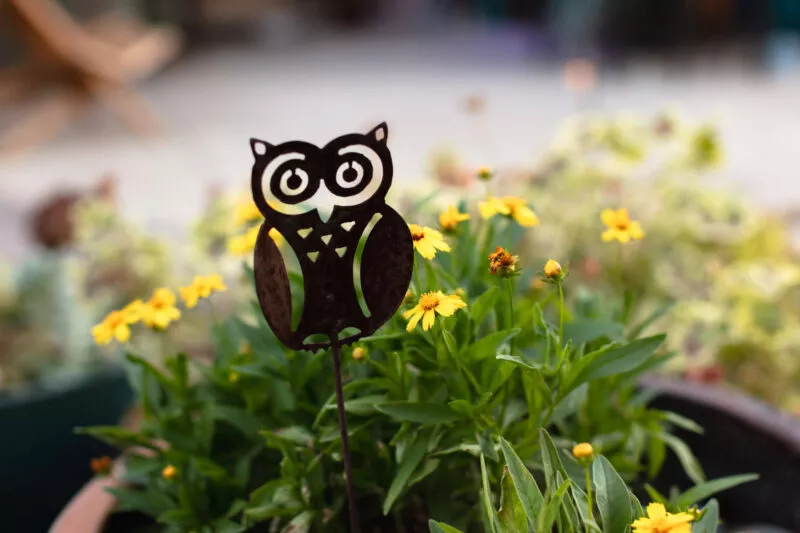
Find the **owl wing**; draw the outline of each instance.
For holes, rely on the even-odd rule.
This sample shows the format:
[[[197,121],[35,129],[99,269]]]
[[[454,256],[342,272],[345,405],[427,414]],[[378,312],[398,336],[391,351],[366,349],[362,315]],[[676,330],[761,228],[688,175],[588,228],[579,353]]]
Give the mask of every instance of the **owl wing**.
[[[257,297],[261,308],[268,323],[275,334],[283,343],[290,347],[294,347],[292,329],[292,305],[289,280],[282,254],[269,234],[271,227],[265,222],[259,230],[254,253],[254,273]]]
[[[411,279],[414,261],[413,252],[413,244],[407,224],[397,212],[387,206],[382,212],[382,216],[369,234],[361,259],[360,273],[363,296],[370,313],[370,323],[372,332],[385,323],[395,312],[404,299]]]

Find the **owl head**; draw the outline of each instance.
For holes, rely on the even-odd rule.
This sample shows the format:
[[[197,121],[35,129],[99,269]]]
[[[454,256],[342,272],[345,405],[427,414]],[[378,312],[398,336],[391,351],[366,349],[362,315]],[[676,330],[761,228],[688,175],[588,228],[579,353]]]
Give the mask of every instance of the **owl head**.
[[[353,133],[338,137],[321,148],[303,141],[293,141],[275,145],[253,138],[250,142],[255,161],[253,168],[251,185],[254,201],[267,219],[276,214],[295,215],[317,209],[313,206],[315,197],[331,194],[337,207],[346,207],[385,202],[385,196],[391,185],[393,170],[391,156],[387,146],[388,130],[386,123],[381,123],[366,134]]]

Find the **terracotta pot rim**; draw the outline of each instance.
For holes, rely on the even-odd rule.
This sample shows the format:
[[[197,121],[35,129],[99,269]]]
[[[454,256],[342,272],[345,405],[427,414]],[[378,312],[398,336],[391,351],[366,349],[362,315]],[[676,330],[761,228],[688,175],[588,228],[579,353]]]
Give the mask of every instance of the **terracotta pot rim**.
[[[118,460],[114,462],[113,475],[108,477],[95,477],[83,486],[69,501],[50,526],[48,533],[73,533],[77,531],[84,533],[101,533],[109,517],[116,507],[117,501],[106,489],[123,485],[118,479],[124,469],[122,461]]]

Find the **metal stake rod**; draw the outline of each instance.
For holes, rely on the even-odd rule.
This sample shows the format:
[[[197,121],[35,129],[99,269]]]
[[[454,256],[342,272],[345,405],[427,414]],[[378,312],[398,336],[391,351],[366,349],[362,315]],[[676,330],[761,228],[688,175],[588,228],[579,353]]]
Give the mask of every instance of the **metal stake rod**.
[[[346,486],[347,491],[350,520],[350,529],[351,533],[359,533],[360,531],[358,515],[355,498],[355,493],[353,485],[347,426],[342,385],[342,380],[340,360],[340,351],[337,334],[330,337],[333,360],[335,379],[335,386],[338,416],[342,445],[343,461],[345,466]]]

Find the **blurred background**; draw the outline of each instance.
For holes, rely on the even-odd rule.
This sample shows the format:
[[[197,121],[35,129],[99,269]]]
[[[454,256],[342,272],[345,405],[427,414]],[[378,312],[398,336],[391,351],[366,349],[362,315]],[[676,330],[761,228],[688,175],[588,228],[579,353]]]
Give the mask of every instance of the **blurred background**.
[[[397,180],[415,180],[426,174],[431,152],[444,145],[459,151],[468,164],[498,166],[526,163],[549,141],[560,121],[578,110],[652,112],[669,106],[719,125],[730,157],[724,171],[726,184],[744,189],[766,205],[788,209],[800,196],[793,159],[800,128],[800,35],[800,3],[790,0],[187,0],[7,0],[2,3],[3,25],[0,41],[0,121],[0,251],[21,258],[26,249],[24,214],[54,190],[87,188],[109,172],[117,178],[119,206],[159,232],[178,232],[200,210],[213,187],[246,187],[250,164],[247,140],[252,136],[278,141],[299,137],[317,142],[385,120],[390,127]],[[597,75],[584,90],[565,79],[565,60],[588,58]],[[464,112],[471,97],[486,105],[479,120]]]
[[[535,183],[537,165],[566,119],[578,115],[661,118],[647,135],[657,138],[677,124],[661,112],[669,109],[700,128],[684,136],[696,159],[689,168],[666,170],[685,179],[679,187],[660,192],[654,209],[633,201],[629,207],[649,233],[637,268],[640,292],[685,304],[667,325],[675,348],[690,360],[686,378],[711,383],[724,379],[792,413],[800,414],[800,266],[794,245],[798,243],[795,219],[800,200],[797,158],[800,135],[800,0],[0,0],[0,436],[0,471],[0,508],[14,531],[43,531],[67,500],[90,475],[89,458],[113,452],[71,432],[74,426],[116,423],[134,397],[117,366],[96,370],[100,358],[88,332],[107,312],[164,285],[174,286],[209,266],[208,257],[225,250],[232,210],[214,203],[224,191],[245,192],[250,185],[250,137],[277,143],[297,138],[320,144],[340,135],[388,122],[396,189],[428,191],[438,183],[468,185],[481,165],[504,172],[504,183],[514,189],[516,170]],[[599,215],[620,190],[615,168],[594,169],[572,152],[567,165],[547,167],[550,178],[566,167],[571,180],[537,182],[526,193],[543,219],[565,217],[563,235],[542,228],[538,249],[582,262],[574,277],[595,284],[600,262]],[[610,121],[599,126],[604,147],[625,163],[642,160],[636,131]],[[203,346],[204,324],[186,325],[187,339]],[[700,175],[735,197],[692,186]],[[14,520],[31,494],[41,498],[41,506]],[[642,181],[631,198],[646,198],[649,185]],[[204,252],[193,256],[184,246],[189,240]],[[586,212],[567,217],[573,205]],[[554,247],[572,239],[573,249]],[[78,200],[95,200],[77,211]]]

